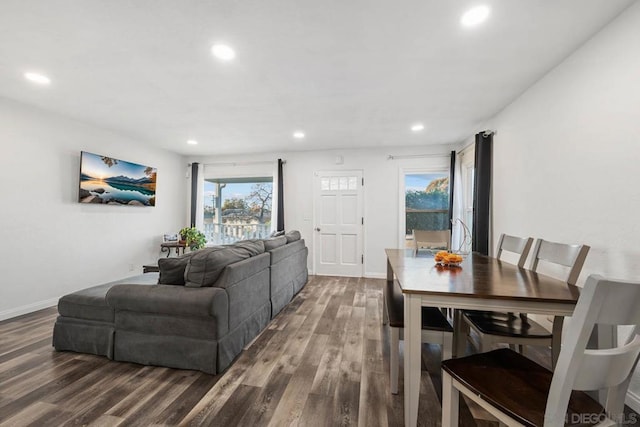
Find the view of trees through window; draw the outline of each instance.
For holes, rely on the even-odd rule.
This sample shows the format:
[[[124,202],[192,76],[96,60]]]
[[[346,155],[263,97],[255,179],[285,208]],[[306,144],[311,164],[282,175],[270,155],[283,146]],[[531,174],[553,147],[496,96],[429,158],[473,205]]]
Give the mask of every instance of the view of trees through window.
[[[416,174],[405,174],[405,202],[406,224],[406,236],[411,235],[414,229],[423,230],[442,230],[450,228],[448,223],[449,195],[449,178],[448,173],[416,173]]]
[[[204,197],[204,218],[205,234],[209,242],[216,243],[228,243],[239,240],[265,237],[270,232],[273,195],[273,188],[272,177],[267,178],[253,178],[217,179],[205,180]]]

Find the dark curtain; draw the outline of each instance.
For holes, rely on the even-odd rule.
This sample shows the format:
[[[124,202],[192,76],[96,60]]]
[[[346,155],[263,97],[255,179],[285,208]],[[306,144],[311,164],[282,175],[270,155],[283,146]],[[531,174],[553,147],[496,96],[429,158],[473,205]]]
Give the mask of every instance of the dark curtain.
[[[284,162],[280,159],[278,159],[278,183],[277,218],[277,231],[285,231],[284,220],[284,196],[283,173],[283,166]]]
[[[196,217],[197,207],[198,199],[197,201],[198,189],[198,169],[199,163],[191,163],[191,202],[190,225],[191,227],[195,227],[196,223]]]
[[[492,151],[493,133],[489,132],[481,132],[475,135],[475,184],[473,202],[473,219],[472,250],[485,255],[489,254],[490,203],[492,168]]]
[[[453,220],[453,214],[454,194],[455,172],[456,155],[456,151],[451,151],[450,171],[449,182],[449,223],[448,221],[449,228],[452,232]]]

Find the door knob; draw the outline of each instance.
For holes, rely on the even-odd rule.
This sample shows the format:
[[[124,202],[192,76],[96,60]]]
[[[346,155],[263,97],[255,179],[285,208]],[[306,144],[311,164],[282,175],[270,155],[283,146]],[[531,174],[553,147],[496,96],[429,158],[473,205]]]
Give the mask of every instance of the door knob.
[[[317,227],[316,226],[315,231],[320,232],[321,230],[321,229]]]

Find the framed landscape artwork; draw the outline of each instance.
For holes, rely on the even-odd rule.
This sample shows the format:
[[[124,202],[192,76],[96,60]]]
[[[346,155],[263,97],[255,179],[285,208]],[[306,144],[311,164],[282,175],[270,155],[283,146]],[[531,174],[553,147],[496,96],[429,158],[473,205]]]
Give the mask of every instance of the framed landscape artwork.
[[[81,152],[79,202],[84,203],[135,206],[155,206],[156,181],[157,173],[155,168],[83,151]]]

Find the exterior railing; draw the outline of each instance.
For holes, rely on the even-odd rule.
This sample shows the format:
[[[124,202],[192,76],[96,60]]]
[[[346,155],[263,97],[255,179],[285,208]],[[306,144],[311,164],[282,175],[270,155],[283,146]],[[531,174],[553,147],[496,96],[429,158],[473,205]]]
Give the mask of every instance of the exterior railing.
[[[263,239],[269,237],[271,230],[270,224],[227,224],[209,223],[204,225],[204,232],[208,245],[216,245],[233,243],[240,240],[255,239]]]
[[[413,229],[424,230],[444,230],[449,228],[449,213],[448,209],[424,209],[420,210],[407,208],[406,211],[406,234],[411,236]]]

